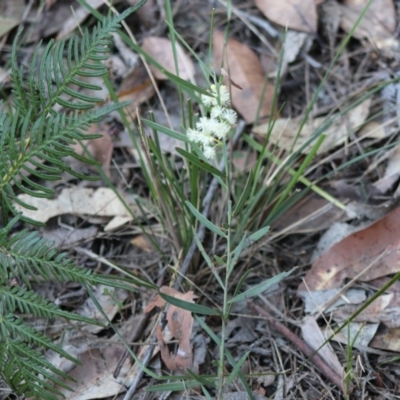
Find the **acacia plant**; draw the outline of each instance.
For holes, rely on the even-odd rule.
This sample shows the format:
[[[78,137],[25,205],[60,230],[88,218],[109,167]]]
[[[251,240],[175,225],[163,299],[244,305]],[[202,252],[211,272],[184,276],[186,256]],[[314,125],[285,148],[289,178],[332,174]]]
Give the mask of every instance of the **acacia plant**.
[[[61,309],[32,290],[32,282],[56,280],[60,282],[78,282],[86,286],[104,284],[131,289],[132,284],[106,276],[92,274],[89,270],[76,266],[66,253],[60,253],[34,229],[21,228],[23,222],[35,227],[41,225],[17,212],[15,204],[31,209],[30,205],[20,200],[18,194],[25,193],[35,197],[51,198],[54,192],[42,182],[58,180],[64,171],[80,179],[93,179],[70,168],[64,161],[64,157],[71,156],[90,164],[96,164],[93,160],[78,154],[72,149],[71,144],[98,137],[84,133],[89,124],[100,120],[109,113],[127,104],[113,104],[99,108],[101,99],[83,94],[81,89],[100,90],[99,86],[86,82],[85,77],[100,77],[108,73],[104,64],[111,45],[111,33],[119,27],[120,22],[145,2],[141,2],[118,16],[104,18],[96,27],[66,41],[49,42],[40,57],[40,44],[36,48],[28,69],[18,65],[18,45],[19,31],[14,41],[11,60],[12,78],[13,112],[0,107],[0,202],[2,227],[0,231],[0,376],[16,394],[39,399],[57,399],[61,393],[54,388],[54,384],[67,387],[59,378],[66,378],[65,374],[46,361],[45,351],[51,349],[67,359],[75,360],[47,337],[33,328],[21,318],[20,313],[52,319],[60,317],[72,321],[96,324],[95,321]],[[63,107],[63,112],[56,112],[54,107],[57,103]]]

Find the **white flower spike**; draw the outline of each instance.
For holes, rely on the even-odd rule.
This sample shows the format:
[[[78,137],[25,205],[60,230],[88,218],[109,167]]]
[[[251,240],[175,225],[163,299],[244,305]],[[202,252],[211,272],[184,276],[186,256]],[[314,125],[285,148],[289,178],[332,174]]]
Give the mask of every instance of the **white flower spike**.
[[[190,141],[199,144],[202,148],[203,153],[206,158],[211,159],[215,157],[216,147],[221,144],[228,134],[231,129],[236,125],[237,115],[235,111],[229,108],[225,108],[230,106],[230,95],[226,86],[222,85],[211,85],[208,92],[211,96],[201,95],[201,100],[204,106],[210,109],[210,118],[202,116],[196,124],[196,130],[191,128],[187,128],[187,136]]]

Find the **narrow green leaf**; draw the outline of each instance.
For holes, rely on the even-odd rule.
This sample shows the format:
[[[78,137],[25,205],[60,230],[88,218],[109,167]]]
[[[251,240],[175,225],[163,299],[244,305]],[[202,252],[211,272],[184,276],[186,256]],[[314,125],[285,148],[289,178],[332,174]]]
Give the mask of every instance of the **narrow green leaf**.
[[[179,391],[184,391],[189,388],[193,388],[201,385],[196,381],[187,381],[189,380],[182,382],[175,382],[169,383],[150,386],[145,388],[146,392],[160,392]]]
[[[195,315],[195,319],[198,323],[207,333],[212,339],[216,344],[218,347],[221,345],[221,341],[219,337],[211,330],[203,320],[203,319]],[[247,381],[247,380],[242,371],[239,371],[238,375],[244,387],[246,392],[248,395],[250,400],[254,400],[254,397],[252,392]],[[225,353],[228,360],[231,365],[233,366],[235,365],[235,361],[232,355],[228,349],[225,349]]]
[[[226,382],[226,386],[228,386],[232,383],[234,379],[236,379],[240,371],[250,352],[247,352],[242,355],[242,356],[234,366],[234,367]]]
[[[248,237],[248,241],[253,242],[257,241],[263,237],[267,234],[270,228],[271,227],[267,226],[260,229],[256,232],[252,234]]]
[[[166,134],[166,135],[186,143],[189,143],[187,136],[172,130],[154,122],[147,119],[142,118],[141,121],[146,125],[159,132]]]
[[[205,162],[191,153],[186,151],[186,150],[180,148],[176,148],[177,153],[178,153],[192,163],[202,169],[214,175],[219,176],[225,179],[226,175],[213,166]]]
[[[185,203],[196,218],[204,225],[213,232],[226,239],[226,235],[216,226],[210,221],[201,214],[190,202],[186,201]]]
[[[211,380],[209,379],[210,377],[205,377],[197,374],[192,371],[188,369],[187,371],[186,371],[189,376],[198,382],[202,385],[210,386],[214,386],[215,382],[215,377],[211,377],[212,378]]]
[[[249,175],[247,179],[245,187],[234,210],[233,212],[233,216],[237,216],[242,210],[245,204],[248,199],[251,192],[252,186],[252,184],[254,180],[254,171],[252,170]]]
[[[174,305],[185,310],[187,310],[196,314],[209,315],[217,316],[221,314],[217,311],[208,307],[192,303],[173,297],[159,291],[159,295],[163,298],[169,303]]]
[[[218,273],[218,272],[210,258],[206,252],[198,236],[196,231],[193,229],[193,235],[199,250],[216,279],[221,288],[224,289],[225,286],[221,278]]]
[[[293,268],[293,269],[287,272],[283,272],[261,283],[242,293],[236,296],[229,301],[230,304],[241,301],[246,300],[259,294],[266,290],[271,286],[276,283],[280,282],[283,279],[291,274],[296,268]]]
[[[231,265],[227,265],[230,270],[233,270],[233,268],[237,261],[242,251],[245,244],[247,235],[245,233],[242,238],[238,245],[236,247],[233,252],[233,256],[231,261]]]

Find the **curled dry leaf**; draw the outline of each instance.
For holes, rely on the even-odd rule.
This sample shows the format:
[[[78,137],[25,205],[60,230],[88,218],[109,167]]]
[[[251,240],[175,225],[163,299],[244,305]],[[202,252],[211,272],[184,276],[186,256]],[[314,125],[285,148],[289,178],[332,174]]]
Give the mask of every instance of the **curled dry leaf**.
[[[316,0],[255,0],[255,4],[266,17],[273,22],[281,26],[310,33],[315,33],[317,29],[317,19]]]
[[[230,86],[233,105],[240,115],[244,118],[247,123],[253,123],[257,116],[257,110],[260,109],[259,114],[260,119],[270,116],[274,92],[274,86],[268,83],[264,93],[264,97],[262,97],[265,80],[265,76],[260,61],[255,53],[245,45],[233,39],[229,39],[226,45],[226,52],[224,52],[224,33],[220,31],[215,31],[213,38],[215,65],[218,67],[222,67],[229,73],[230,77],[242,90],[234,86]]]
[[[158,37],[147,37],[143,42],[142,49],[153,58],[167,71],[174,74],[177,74],[176,67],[174,59],[173,46],[169,39]],[[193,62],[178,43],[176,43],[177,60],[177,64],[180,78],[188,80],[194,79],[195,70]],[[150,67],[154,75],[157,79],[164,80],[168,79],[166,75],[152,65],[150,63]]]
[[[167,312],[167,319],[169,330],[178,342],[178,349],[176,354],[171,354],[163,338],[161,327],[157,325],[157,338],[161,353],[162,358],[167,367],[173,371],[185,372],[187,368],[193,368],[193,356],[192,347],[190,341],[194,320],[190,311],[184,310],[171,304],[170,305]],[[181,293],[170,287],[164,286],[160,288],[161,292],[178,299],[193,303],[196,297],[192,291],[185,293]],[[149,312],[156,307],[160,308],[165,306],[166,302],[161,296],[157,295],[146,307],[145,312]]]
[[[304,282],[298,287],[299,294],[306,291],[324,290],[341,287],[345,279],[351,279],[356,278],[362,281],[370,281],[374,279],[399,272],[400,252],[400,208],[397,208],[378,221],[366,228],[356,232],[348,236],[325,252],[312,266],[306,275]]]
[[[298,133],[302,123],[302,118],[292,119],[276,119],[270,135],[270,141],[283,149],[297,151],[308,140],[315,134],[316,130],[322,126],[327,121],[327,117],[319,117],[304,125],[299,135]],[[358,129],[368,116],[371,99],[367,99],[342,116],[338,114],[332,116],[328,118],[335,120],[323,133],[327,136],[318,150],[317,155],[328,151],[335,147],[344,143],[350,132],[353,132]],[[270,124],[266,123],[253,128],[253,132],[263,137],[266,136]],[[301,150],[303,154],[308,154],[315,142],[314,142]],[[293,143],[297,136],[297,141],[293,147]]]

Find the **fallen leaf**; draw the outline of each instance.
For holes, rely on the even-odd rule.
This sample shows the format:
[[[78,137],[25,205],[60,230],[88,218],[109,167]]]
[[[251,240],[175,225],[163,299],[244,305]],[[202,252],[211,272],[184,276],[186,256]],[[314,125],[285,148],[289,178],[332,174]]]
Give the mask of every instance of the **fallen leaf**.
[[[364,309],[361,313],[354,317],[352,321],[356,322],[371,323],[381,323],[390,328],[400,328],[400,293],[390,293],[388,294],[383,294],[380,296]],[[332,317],[337,321],[345,321],[358,311],[359,306],[348,304],[332,312]]]
[[[325,312],[329,313],[346,304],[362,304],[367,298],[365,290],[352,288],[343,293],[338,299],[338,289],[333,289],[316,291],[304,292],[302,294],[302,298],[305,305],[305,312],[309,314]]]
[[[119,102],[128,101],[132,101],[128,106],[124,108],[125,112],[132,118],[136,118],[138,107],[143,103],[151,98],[154,94],[155,90],[144,66],[140,65],[126,75],[121,84],[117,94]],[[114,113],[119,118],[119,113]]]
[[[349,343],[353,346],[361,349],[365,351],[365,348],[369,345],[371,341],[374,337],[378,329],[379,323],[369,324],[354,322],[350,322],[348,326],[347,326],[334,336],[332,340],[348,345]],[[333,331],[330,327],[324,328],[324,335],[326,339],[332,336]]]
[[[285,232],[285,234],[302,233],[321,231],[327,229],[332,226],[332,224],[346,218],[346,213],[344,210],[340,209],[329,201],[317,194],[313,193],[305,196],[297,202],[294,205],[272,224],[271,229]]]
[[[367,38],[378,45],[382,40],[392,38],[396,30],[396,14],[394,4],[392,0],[381,0],[377,1],[372,1],[370,6],[363,18],[353,33],[353,36],[359,39],[363,38]],[[345,0],[341,2],[342,17],[341,20],[341,26],[344,31],[349,32],[352,30],[357,20],[369,2],[369,0]]]
[[[255,319],[251,319],[240,317],[234,319],[229,321],[226,327],[227,348],[231,348],[239,344],[254,342],[257,338],[255,333],[257,325],[257,321]]]
[[[148,29],[153,28],[156,24],[158,20],[157,16],[158,12],[158,6],[155,0],[147,0],[146,3],[141,6],[136,12],[136,13],[139,18],[141,23]],[[137,4],[137,0],[126,0],[131,6],[135,6]]]
[[[318,242],[316,247],[313,252],[310,261],[313,262],[317,260],[324,253],[330,248],[334,245],[342,240],[351,234],[362,229],[368,225],[356,226],[343,222],[339,222],[335,222],[323,233]]]
[[[59,196],[55,200],[33,197],[27,194],[21,194],[17,196],[20,200],[38,209],[36,210],[29,210],[15,203],[15,208],[27,217],[43,223],[56,216],[65,214],[99,216],[118,218],[119,221],[131,221],[132,217],[126,207],[112,190],[108,188],[100,188],[95,190],[88,188],[71,187],[62,190]],[[130,204],[133,214],[138,207],[134,204]],[[109,224],[105,227],[105,231],[109,229],[109,225],[115,227],[112,219]]]
[[[97,301],[97,305],[90,297],[75,311],[80,315],[88,317],[105,324],[113,319],[116,314],[121,308],[123,303],[127,298],[129,294],[128,291],[120,289],[116,289],[110,286],[99,285],[94,288],[93,293]],[[104,328],[97,325],[88,325],[81,329],[87,332],[94,333],[98,333]],[[100,311],[98,307],[100,304]]]
[[[146,53],[152,57],[167,71],[173,74],[177,74],[172,44],[170,40],[165,38],[151,36],[144,39],[142,46],[142,48]],[[176,43],[177,61],[179,77],[186,80],[192,80],[195,74],[195,70],[193,62],[178,43]],[[157,79],[164,80],[169,79],[164,73],[152,65],[150,63],[150,67],[154,75]]]
[[[315,33],[317,29],[317,17],[316,2],[313,0],[255,0],[255,4],[266,17],[273,22],[284,27],[311,33]]]
[[[327,122],[327,118],[323,117],[316,118],[311,122],[305,123],[299,135],[297,135],[302,124],[302,117],[294,119],[276,119],[270,134],[269,140],[273,143],[284,149],[290,151],[293,147],[293,152],[299,150],[303,144],[314,135],[317,129]],[[344,116],[337,114],[330,116],[328,120],[334,121],[327,129],[322,132],[327,136],[318,150],[317,154],[321,154],[330,150],[344,143],[350,133],[358,129],[368,116],[371,99],[367,99],[352,109]],[[266,123],[253,127],[253,132],[265,138],[270,125]],[[308,154],[314,143],[312,143],[300,151],[304,154]],[[297,138],[295,145],[293,146],[294,140]]]
[[[244,119],[248,123],[253,123],[257,116],[258,108],[260,119],[270,116],[274,93],[274,86],[269,82],[265,89],[264,97],[262,97],[265,80],[265,76],[260,61],[255,53],[247,46],[234,39],[229,39],[226,46],[226,52],[224,52],[224,33],[220,31],[215,31],[213,37],[214,55],[215,63],[218,68],[222,67],[228,72],[231,79],[239,86],[243,88],[242,90],[230,85],[233,106]]]
[[[289,64],[295,61],[301,51],[307,54],[313,42],[313,36],[307,33],[289,30],[285,35],[285,41],[283,45],[283,49],[282,62],[280,74],[284,76],[285,70],[286,71]]]
[[[390,190],[397,181],[400,175],[400,146],[396,146],[392,151],[388,151],[388,162],[385,171],[384,176],[374,183],[374,185],[381,193],[385,193]]]
[[[185,372],[187,368],[193,368],[193,357],[192,346],[190,342],[190,338],[192,331],[194,320],[190,311],[184,310],[175,306],[170,303],[167,313],[167,319],[169,330],[178,342],[178,349],[176,354],[171,354],[163,338],[161,327],[157,326],[157,335],[158,345],[160,349],[162,358],[167,367],[173,371]],[[181,293],[167,286],[160,287],[161,292],[178,299],[193,303],[196,297],[192,291],[185,293]],[[161,296],[157,295],[145,308],[145,312],[149,312],[156,307],[163,308],[167,302]]]
[[[68,375],[75,380],[74,382],[66,381],[65,383],[73,389],[73,393],[60,387],[55,387],[67,398],[71,400],[81,400],[98,399],[113,396],[125,390],[126,380],[124,376],[130,368],[129,361],[125,362],[124,368],[117,379],[113,378],[113,373],[124,352],[125,348],[122,344],[113,343],[104,349],[98,348],[92,349],[79,355],[78,358],[81,364],[75,367]]]
[[[317,351],[317,353],[330,368],[333,371],[339,376],[344,376],[344,370],[336,355],[328,343],[326,343],[326,340],[314,317],[306,316],[302,322],[301,329],[303,337],[305,341],[313,350]]]
[[[93,239],[97,236],[98,228],[94,226],[91,226],[87,228],[74,229],[70,230],[64,227],[60,226],[54,229],[46,227],[41,234],[42,237],[47,239],[53,242],[59,249],[66,248],[72,248],[79,244],[80,242],[85,241],[85,242]]]
[[[100,138],[83,141],[80,143],[76,143],[71,146],[77,154],[81,155],[85,155],[87,150],[96,161],[100,162],[106,175],[109,176],[109,169],[112,156],[113,152],[113,143],[110,135],[106,127],[108,125],[101,125],[97,123],[92,123],[86,130],[86,134],[91,134],[102,135]]]
[[[89,9],[83,6],[74,7],[73,13],[70,9],[70,14],[69,19],[65,20],[62,28],[57,35],[56,40],[58,41],[64,38],[76,28],[81,25],[81,23],[92,13]],[[99,8],[105,2],[102,0],[86,0],[87,4],[91,7],[95,9]]]
[[[71,337],[71,330],[67,330],[63,338],[63,349],[79,360],[81,365],[72,364],[70,371],[65,371],[64,364],[55,364],[58,360],[55,358],[49,359],[55,366],[63,371],[68,373],[75,381],[61,379],[61,381],[69,385],[75,391],[72,393],[61,387],[57,387],[69,400],[80,400],[97,399],[115,396],[127,389],[134,379],[131,362],[128,357],[119,372],[118,377],[114,378],[114,373],[126,349],[121,342],[121,336],[128,341],[132,331],[138,322],[138,318],[134,317],[124,323],[119,329],[119,334],[107,339],[107,345],[98,341],[96,336],[89,334]],[[65,342],[71,342],[65,346]],[[74,330],[75,334],[80,333]]]
[[[10,31],[21,23],[25,10],[26,6],[23,0],[15,0],[11,1],[4,1],[0,2],[0,38],[1,38]]]
[[[398,353],[400,352],[400,328],[395,328],[391,329],[384,326],[382,326],[377,333],[370,343],[370,346],[376,348],[391,351]]]
[[[147,253],[150,253],[154,251],[154,248],[152,244],[146,236],[142,234],[136,236],[130,240],[130,243],[136,247],[139,248]]]
[[[358,231],[348,236],[325,252],[312,266],[298,290],[300,294],[305,291],[327,290],[328,289],[341,287],[345,279],[351,279],[356,278],[362,281],[370,281],[376,278],[399,272],[400,250],[400,232],[399,228],[400,220],[400,208],[397,208],[381,219],[364,229]]]

